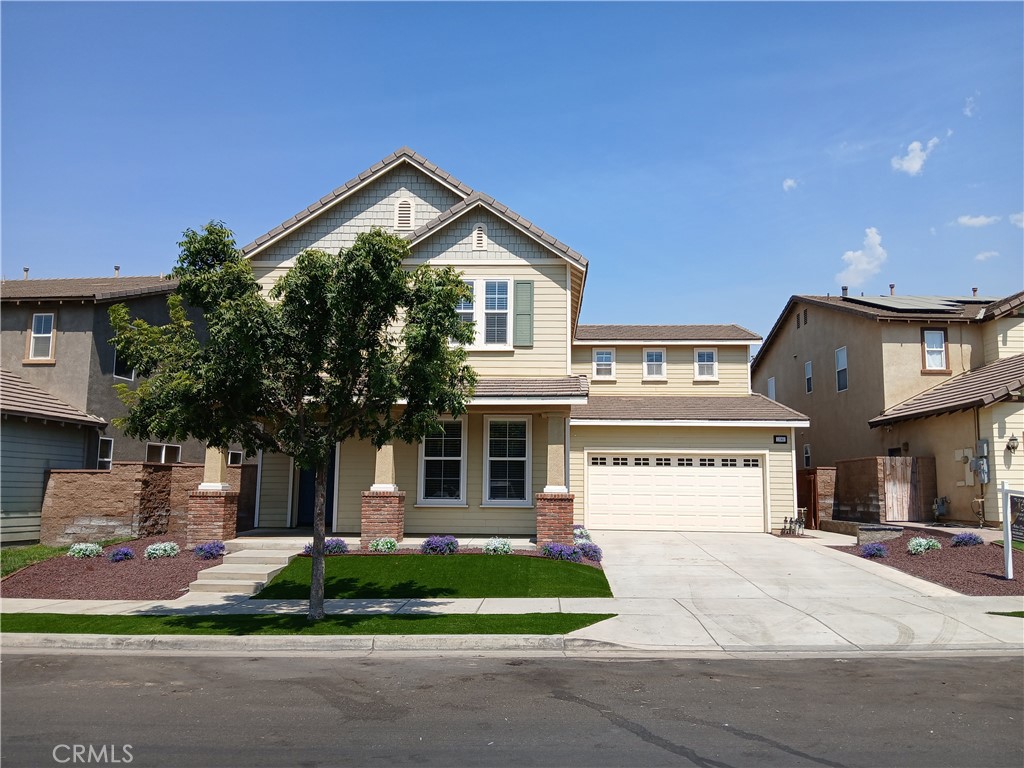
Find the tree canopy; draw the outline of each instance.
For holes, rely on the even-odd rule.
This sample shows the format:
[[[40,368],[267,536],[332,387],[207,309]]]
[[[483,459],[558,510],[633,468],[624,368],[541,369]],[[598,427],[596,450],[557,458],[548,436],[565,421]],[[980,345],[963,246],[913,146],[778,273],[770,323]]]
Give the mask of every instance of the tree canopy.
[[[250,456],[261,450],[288,454],[299,467],[316,471],[316,500],[314,516],[314,575],[309,618],[322,618],[324,522],[327,466],[336,443],[359,437],[379,447],[394,440],[415,441],[437,429],[441,415],[464,413],[476,379],[462,346],[473,341],[473,330],[454,311],[458,301],[471,298],[469,288],[452,267],[404,269],[409,250],[406,240],[378,228],[359,235],[352,246],[334,255],[321,250],[305,250],[296,257],[292,268],[265,294],[224,223],[210,222],[199,232],[187,229],[180,244],[180,259],[171,274],[180,283],[169,299],[170,322],[159,327],[132,318],[124,304],[110,308],[118,355],[135,367],[141,379],[136,389],[118,384],[118,394],[129,410],[117,423],[131,437],[165,441],[195,438],[222,449],[239,442]],[[188,317],[186,304],[201,310],[206,327],[200,334]]]

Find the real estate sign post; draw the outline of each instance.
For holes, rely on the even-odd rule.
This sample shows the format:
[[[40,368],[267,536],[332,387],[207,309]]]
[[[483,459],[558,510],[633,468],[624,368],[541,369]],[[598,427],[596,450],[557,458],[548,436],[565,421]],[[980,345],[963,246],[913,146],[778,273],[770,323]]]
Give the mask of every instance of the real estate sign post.
[[[1008,581],[1013,579],[1013,566],[1012,562],[1013,542],[1018,541],[1024,542],[1024,491],[1007,489],[1005,481],[1001,484],[1003,513],[1004,545],[1004,565],[1005,577]]]

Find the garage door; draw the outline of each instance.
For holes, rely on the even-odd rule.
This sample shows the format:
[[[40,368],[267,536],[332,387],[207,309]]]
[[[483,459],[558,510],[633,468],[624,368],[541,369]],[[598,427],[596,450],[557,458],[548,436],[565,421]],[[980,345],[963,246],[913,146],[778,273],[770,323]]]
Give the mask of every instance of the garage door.
[[[764,459],[757,456],[716,455],[686,456],[650,453],[590,453],[587,457],[587,480],[586,519],[588,528],[604,529],[760,532],[765,531],[764,512]]]

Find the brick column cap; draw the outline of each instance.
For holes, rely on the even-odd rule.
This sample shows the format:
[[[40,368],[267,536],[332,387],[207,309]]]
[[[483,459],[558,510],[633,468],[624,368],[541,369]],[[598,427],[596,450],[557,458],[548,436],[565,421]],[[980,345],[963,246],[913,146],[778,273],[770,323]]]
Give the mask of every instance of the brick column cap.
[[[379,491],[365,490],[361,492],[363,497],[380,497],[385,498],[400,497],[404,498],[406,494],[405,490],[389,491]]]
[[[535,497],[539,500],[567,500],[565,501],[574,500],[574,493],[537,493]]]
[[[189,497],[208,498],[236,498],[239,496],[239,492],[235,491],[224,491],[202,490],[194,490],[189,492]]]

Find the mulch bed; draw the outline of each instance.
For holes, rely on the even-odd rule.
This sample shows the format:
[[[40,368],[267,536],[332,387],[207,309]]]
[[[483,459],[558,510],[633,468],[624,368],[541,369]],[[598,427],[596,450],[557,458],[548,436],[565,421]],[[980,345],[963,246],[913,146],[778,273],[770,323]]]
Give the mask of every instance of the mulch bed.
[[[0,582],[0,593],[5,598],[131,600],[156,600],[175,599],[186,592],[190,583],[196,579],[199,571],[222,563],[223,558],[201,560],[184,547],[184,540],[155,535],[106,547],[103,557],[77,559],[63,555],[27,567],[9,575]],[[177,557],[146,560],[143,552],[149,544],[174,540],[183,549]],[[107,557],[112,550],[129,546],[135,553],[135,559],[116,563],[111,563]]]
[[[873,561],[949,588],[966,595],[981,596],[1024,596],[1024,552],[1013,550],[1013,564],[1014,580],[1008,582],[1004,577],[1004,550],[1000,545],[991,544],[963,547],[951,547],[951,534],[939,531],[924,533],[918,531],[904,533],[901,537],[881,542],[888,549],[889,555],[884,558],[872,558]],[[907,552],[907,543],[916,536],[938,539],[942,546],[942,550],[930,550],[918,555],[912,555]],[[845,546],[833,548],[860,557],[860,546]]]

